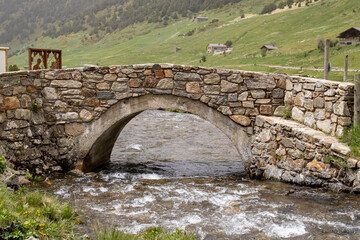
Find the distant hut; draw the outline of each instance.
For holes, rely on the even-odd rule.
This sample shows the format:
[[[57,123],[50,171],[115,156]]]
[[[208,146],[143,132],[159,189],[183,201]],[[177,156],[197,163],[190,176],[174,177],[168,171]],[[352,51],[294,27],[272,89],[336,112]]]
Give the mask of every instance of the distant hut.
[[[203,22],[208,21],[208,17],[195,17],[194,20],[195,23]]]
[[[207,51],[208,53],[223,52],[227,50],[227,46],[224,44],[208,44],[207,49]]]
[[[5,47],[0,47],[0,73],[3,72],[7,72],[8,70],[8,52],[9,48]]]
[[[360,44],[360,27],[353,27],[341,33],[340,34],[337,38],[341,39],[340,40],[340,44],[342,45],[345,45]]]
[[[278,48],[276,46],[270,45],[264,45],[260,48],[261,50],[265,49],[267,51],[277,50]]]
[[[181,48],[174,46],[174,49],[173,47],[172,52],[176,52],[175,53],[181,50]]]

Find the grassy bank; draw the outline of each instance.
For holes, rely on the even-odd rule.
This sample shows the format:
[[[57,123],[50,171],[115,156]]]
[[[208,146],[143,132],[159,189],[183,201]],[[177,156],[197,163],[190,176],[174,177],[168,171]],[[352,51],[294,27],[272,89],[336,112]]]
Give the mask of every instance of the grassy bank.
[[[74,231],[76,226],[81,220],[77,218],[74,209],[66,203],[63,203],[56,198],[48,195],[39,191],[29,191],[25,189],[21,189],[15,192],[9,192],[7,188],[0,182],[0,239],[26,239],[30,237],[35,237],[39,239],[79,239]]]

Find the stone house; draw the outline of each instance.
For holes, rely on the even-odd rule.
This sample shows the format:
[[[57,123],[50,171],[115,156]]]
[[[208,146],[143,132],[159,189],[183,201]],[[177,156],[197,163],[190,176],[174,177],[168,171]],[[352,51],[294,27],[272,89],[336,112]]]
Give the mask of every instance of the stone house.
[[[195,17],[194,20],[195,23],[203,22],[208,21],[208,17]]]
[[[227,46],[224,44],[208,44],[207,48],[207,52],[210,53],[223,52],[227,50]]]
[[[360,27],[353,27],[341,33],[340,34],[337,38],[341,39],[340,40],[340,44],[342,45],[345,45],[360,44]]]
[[[264,45],[260,48],[261,50],[265,49],[267,51],[277,50],[278,48],[276,46],[270,45]]]

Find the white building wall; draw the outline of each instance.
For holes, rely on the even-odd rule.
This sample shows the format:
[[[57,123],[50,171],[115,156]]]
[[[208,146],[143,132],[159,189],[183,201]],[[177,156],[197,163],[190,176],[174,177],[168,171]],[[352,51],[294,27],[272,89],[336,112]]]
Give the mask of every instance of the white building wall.
[[[2,72],[6,72],[6,51],[4,50],[0,50],[0,73]]]

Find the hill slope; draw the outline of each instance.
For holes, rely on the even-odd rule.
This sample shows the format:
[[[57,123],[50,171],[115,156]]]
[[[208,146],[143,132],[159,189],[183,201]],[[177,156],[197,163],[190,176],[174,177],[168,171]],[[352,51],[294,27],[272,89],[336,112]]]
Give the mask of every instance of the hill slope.
[[[107,34],[101,39],[96,40],[96,35],[89,35],[86,31],[57,38],[42,37],[30,44],[37,47],[56,48],[64,49],[64,65],[71,67],[81,66],[82,63],[103,65],[130,64],[152,62],[164,62],[233,68],[241,68],[249,70],[260,70],[310,74],[321,78],[321,73],[312,71],[290,70],[279,70],[258,66],[264,64],[305,67],[323,67],[323,53],[317,49],[317,38],[328,38],[335,39],[339,33],[351,27],[359,25],[360,15],[360,2],[356,0],[326,0],[319,1],[309,6],[279,12],[275,14],[255,16],[248,18],[240,18],[242,12],[260,12],[265,1],[257,0],[245,0],[237,4],[219,9],[210,10],[201,12],[200,15],[207,16],[211,19],[207,22],[195,24],[190,18],[181,18],[177,20],[172,20],[165,26],[160,23],[144,23],[132,25],[122,30]],[[335,67],[343,67],[343,54],[349,54],[350,58],[349,67],[359,69],[360,61],[360,46],[348,46],[346,47],[336,47],[331,49],[331,61]],[[223,43],[229,40],[233,42],[233,50],[230,54],[217,56],[206,54],[206,47],[208,43]],[[13,49],[23,49],[24,53],[11,58],[9,63],[15,63],[22,66],[26,65],[27,59],[24,46],[14,44]],[[269,54],[265,57],[261,57],[259,46],[274,43],[279,47],[278,51]],[[330,78],[341,80],[341,73],[332,72]],[[174,46],[181,47],[181,51],[175,53],[171,51]],[[207,61],[200,63],[201,56],[206,56]],[[191,36],[186,36],[190,31],[194,31]],[[211,23],[215,18],[220,21]]]

